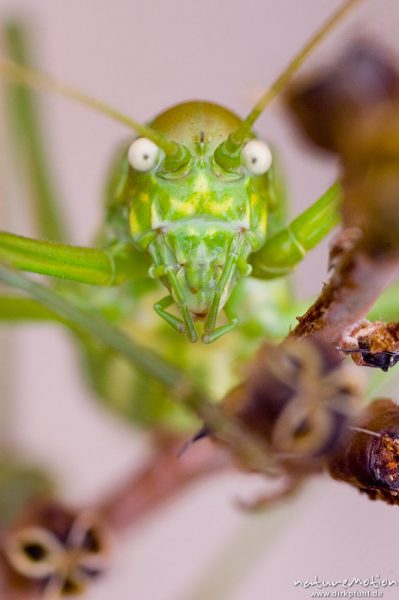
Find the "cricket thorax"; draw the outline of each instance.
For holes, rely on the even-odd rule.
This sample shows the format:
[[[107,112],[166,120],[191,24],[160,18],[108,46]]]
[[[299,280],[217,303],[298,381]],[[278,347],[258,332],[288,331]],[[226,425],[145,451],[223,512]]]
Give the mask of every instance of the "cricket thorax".
[[[263,246],[266,238],[268,196],[270,185],[268,174],[254,177],[243,168],[233,173],[224,172],[215,160],[214,151],[237,124],[238,118],[220,107],[216,107],[217,118],[212,121],[208,113],[214,105],[203,103],[190,103],[181,106],[186,112],[188,107],[201,113],[202,119],[196,114],[196,130],[180,124],[173,129],[174,139],[188,150],[189,160],[179,172],[169,172],[161,165],[150,172],[130,173],[128,196],[130,233],[134,244],[150,255],[153,263],[149,275],[162,281],[171,294],[155,306],[155,310],[174,327],[187,334],[191,342],[198,338],[193,321],[201,319],[205,331],[203,341],[212,341],[236,324],[225,308],[228,324],[216,328],[217,316],[225,307],[238,278],[249,274],[251,269],[247,261],[249,255]],[[160,131],[173,135],[165,125],[166,113],[158,118]],[[175,305],[183,320],[165,310],[171,305]]]
[[[219,294],[219,311],[223,308],[239,276],[250,272],[246,260],[251,250],[251,245],[247,232],[221,221],[198,218],[166,225],[151,244],[149,249],[154,261],[153,271],[158,272],[166,286],[170,289],[173,298],[178,307],[184,302],[193,316],[203,319],[209,315],[215,294]],[[173,277],[168,279],[166,266],[174,269]]]

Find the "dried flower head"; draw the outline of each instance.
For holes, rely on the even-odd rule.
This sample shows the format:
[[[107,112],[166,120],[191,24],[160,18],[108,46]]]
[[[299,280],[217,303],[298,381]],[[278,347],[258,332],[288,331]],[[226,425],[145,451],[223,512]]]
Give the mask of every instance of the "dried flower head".
[[[339,352],[315,336],[301,340],[287,339],[280,346],[264,343],[250,366],[247,380],[226,397],[223,405],[225,412],[231,415],[259,438],[278,463],[310,470],[320,467],[326,457],[338,447],[346,433],[362,394],[362,385],[357,372],[350,364],[343,362]]]
[[[45,504],[34,508],[11,530],[5,536],[2,549],[5,557],[12,569],[19,575],[38,584],[49,597],[78,594],[85,590],[89,581],[102,573],[109,564],[111,543],[110,535],[101,518],[93,513],[86,511],[76,514],[56,504]]]
[[[399,406],[389,399],[379,399],[367,407],[352,429],[350,438],[329,461],[329,471],[334,478],[351,484],[357,487],[372,499],[381,499],[390,504],[399,504]]]
[[[351,354],[354,361],[357,365],[379,368],[385,371],[394,366],[399,360],[399,323],[387,323],[379,321],[370,322],[366,320],[362,320],[343,338],[340,350],[348,354]]]

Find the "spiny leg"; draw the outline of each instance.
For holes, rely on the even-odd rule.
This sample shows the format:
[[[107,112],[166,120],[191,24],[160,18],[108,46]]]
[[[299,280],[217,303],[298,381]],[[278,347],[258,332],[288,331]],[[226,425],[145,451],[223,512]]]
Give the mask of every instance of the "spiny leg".
[[[248,276],[252,270],[251,266],[246,263],[238,253],[241,241],[236,249],[236,252],[232,253],[226,263],[212,301],[211,307],[209,311],[207,319],[204,325],[205,332],[201,339],[205,343],[211,343],[230,331],[237,325],[238,319],[232,307],[228,305],[225,307],[224,312],[229,322],[225,325],[216,328],[216,323],[220,308],[220,303],[224,288],[228,285],[229,281],[233,275],[236,268],[244,275]]]
[[[175,303],[172,296],[168,295],[156,303],[154,307],[155,312],[171,326],[180,333],[184,333],[185,329],[183,321],[165,310]]]
[[[238,318],[232,308],[226,305],[224,312],[229,322],[228,323],[217,328],[210,332],[206,333],[202,337],[202,341],[207,344],[211,343],[215,341],[236,327],[238,323]]]
[[[238,258],[237,254],[235,253],[231,255],[226,263],[216,289],[208,315],[204,325],[204,329],[206,333],[212,332],[215,328],[217,318],[220,308],[221,297],[223,293],[223,291],[232,275],[237,264]]]
[[[300,263],[308,251],[315,247],[339,222],[338,206],[341,194],[341,186],[336,182],[313,204],[287,226],[267,240],[264,246],[250,258],[253,269],[252,275],[257,278],[268,279],[288,274],[296,265]]]
[[[164,276],[168,278],[177,300],[183,318],[182,320],[169,313],[164,310],[175,302],[172,296],[168,296],[154,305],[154,310],[167,322],[175,329],[181,333],[186,332],[188,338],[190,342],[194,343],[198,340],[198,336],[191,313],[190,313],[184,293],[177,278],[174,265],[161,265],[156,267],[151,267],[149,273],[151,277],[155,278]]]

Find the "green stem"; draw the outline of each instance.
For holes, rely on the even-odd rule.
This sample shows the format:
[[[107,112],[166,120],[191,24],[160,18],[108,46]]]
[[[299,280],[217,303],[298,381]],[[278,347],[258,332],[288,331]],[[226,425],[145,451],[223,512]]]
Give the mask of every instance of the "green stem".
[[[60,196],[56,193],[54,181],[51,174],[39,109],[35,94],[24,85],[10,82],[6,89],[8,110],[13,131],[12,139],[23,157],[32,190],[39,235],[49,239],[61,241],[66,240],[65,221],[61,214],[57,200]],[[30,52],[25,29],[20,23],[11,22],[3,28],[5,46],[9,56],[17,64],[23,66],[29,66],[29,58]]]
[[[15,268],[25,271],[62,278],[93,285],[105,286],[116,285],[127,279],[135,279],[144,276],[140,269],[134,272],[134,266],[127,258],[113,255],[100,249],[65,245],[54,242],[37,240],[0,231],[0,260]]]
[[[72,304],[70,300],[66,300],[58,293],[43,285],[29,279],[16,271],[12,271],[0,266],[0,281],[10,286],[28,294],[49,310],[71,323],[84,332],[89,334],[99,341],[119,352],[133,362],[136,366],[168,387],[173,387],[186,381],[185,375],[178,369],[169,364],[150,351],[136,344],[123,333],[111,325],[94,310],[87,311]]]
[[[54,313],[44,307],[32,299],[20,296],[4,295],[0,297],[0,321],[4,321],[7,323],[13,322],[34,321],[60,321],[59,317]]]

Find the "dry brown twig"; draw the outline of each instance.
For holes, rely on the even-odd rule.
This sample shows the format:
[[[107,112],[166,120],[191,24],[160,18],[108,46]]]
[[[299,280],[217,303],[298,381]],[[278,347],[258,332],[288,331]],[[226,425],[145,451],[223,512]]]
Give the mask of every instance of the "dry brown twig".
[[[331,250],[332,275],[316,301],[299,321],[291,336],[298,338],[317,332],[325,339],[336,345],[344,344],[346,350],[345,338],[353,334],[383,290],[399,272],[399,212],[397,208],[399,193],[399,117],[399,74],[385,51],[360,40],[353,46],[331,70],[293,88],[288,99],[290,107],[309,138],[320,147],[340,155],[343,171],[342,180],[343,192],[342,211],[344,231]]]
[[[147,516],[170,501],[180,492],[196,482],[227,470],[232,467],[229,455],[226,451],[217,447],[207,440],[179,456],[181,450],[186,440],[178,437],[169,439],[155,440],[155,448],[146,465],[126,479],[118,489],[102,500],[98,508],[106,521],[114,531],[123,532],[129,527],[140,525]]]

